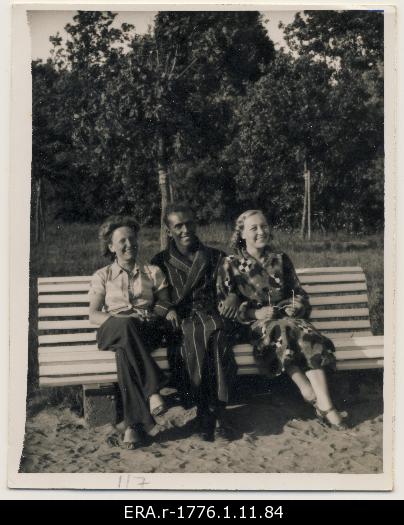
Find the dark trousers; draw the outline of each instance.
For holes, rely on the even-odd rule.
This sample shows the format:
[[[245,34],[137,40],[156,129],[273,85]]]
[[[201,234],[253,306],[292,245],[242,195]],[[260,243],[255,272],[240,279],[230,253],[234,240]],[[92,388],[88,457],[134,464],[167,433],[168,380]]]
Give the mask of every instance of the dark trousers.
[[[161,371],[149,353],[158,346],[160,331],[153,321],[144,322],[132,317],[127,318],[121,317],[111,317],[99,327],[97,334],[97,342],[100,349],[105,350],[115,351],[117,367],[118,384],[121,392],[125,425],[130,426],[142,424],[146,431],[151,429],[156,424],[150,413],[148,400],[151,395],[157,393],[162,386],[164,377]]]

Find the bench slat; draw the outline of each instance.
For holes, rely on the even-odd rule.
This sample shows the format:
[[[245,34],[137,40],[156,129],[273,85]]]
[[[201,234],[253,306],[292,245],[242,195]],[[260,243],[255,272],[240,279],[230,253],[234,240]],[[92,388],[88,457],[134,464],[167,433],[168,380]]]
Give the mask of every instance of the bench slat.
[[[52,376],[79,375],[103,373],[116,373],[116,362],[111,360],[112,361],[98,362],[93,361],[73,363],[53,364],[43,364],[41,368],[44,376]],[[168,361],[165,359],[155,359],[161,369],[166,370],[168,369]]]
[[[311,313],[311,319],[330,318],[353,317],[369,317],[369,312],[368,308],[347,308],[345,309],[313,309]],[[88,307],[70,307],[60,308],[57,307],[53,308],[39,308],[38,313],[38,318],[51,317],[69,317],[88,316]]]
[[[296,273],[299,275],[315,274],[334,273],[363,273],[362,267],[358,266],[354,266],[350,267],[348,266],[346,267],[327,267],[305,268],[296,269]],[[89,276],[65,276],[43,277],[39,277],[37,280],[38,284],[58,283],[69,282],[90,282],[92,276],[88,275]]]
[[[88,293],[82,293],[80,294],[53,294],[55,295],[47,294],[40,294],[38,297],[38,303],[41,304],[59,304],[57,305],[63,304],[82,303],[89,304]]]
[[[37,281],[39,285],[40,284],[60,283],[81,282],[86,282],[90,283],[91,277],[91,276],[86,275],[88,276],[72,276],[50,277],[39,277]]]
[[[77,319],[73,319],[69,320],[45,321],[38,321],[38,330],[64,330],[87,329],[95,328],[95,325],[91,324],[88,319],[81,320]],[[312,315],[312,321],[319,326],[322,321],[316,323],[316,319],[323,319],[321,318],[334,319],[348,317],[369,317],[369,312],[367,308],[357,309],[317,310],[313,310]],[[353,324],[348,326],[348,328],[357,326]],[[359,326],[362,327],[367,327],[371,325]],[[351,321],[343,321],[347,323]]]
[[[88,306],[72,307],[64,307],[54,306],[56,307],[40,308],[38,310],[38,318],[49,317],[66,317],[89,316],[89,310]]]
[[[321,294],[319,293],[326,294],[324,293],[330,294],[336,292],[366,291],[367,289],[366,282],[361,282],[359,283],[347,283],[328,285],[307,285],[304,287],[306,292],[311,296],[313,294]]]
[[[365,273],[350,274],[335,274],[313,275],[303,275],[299,277],[299,280],[302,285],[305,286],[312,283],[327,283],[350,282],[361,282],[366,281]]]
[[[317,321],[312,323],[315,327],[321,331],[331,330],[338,329],[343,329],[366,328],[370,328],[370,322],[367,318],[366,320],[358,320],[336,321]]]
[[[355,273],[353,272],[363,273],[363,268],[359,266],[348,266],[346,267],[326,267],[304,268],[296,269],[297,276],[303,275],[314,274],[335,273]]]
[[[68,343],[73,342],[77,342],[96,341],[96,331],[81,333],[54,334],[50,335],[42,335],[38,336],[38,340],[40,345],[45,344]]]
[[[335,274],[329,273],[322,275],[302,275],[300,279],[302,285],[307,286],[313,283],[319,284],[320,283],[329,283],[366,282],[365,273],[352,273]],[[38,283],[38,294],[49,293],[72,292],[88,292],[90,285],[89,281],[61,281],[56,283],[50,282]]]
[[[60,375],[81,375],[87,373],[109,373],[116,372],[115,352],[102,352],[103,355],[101,360],[100,352],[94,352],[77,356],[65,354],[57,359],[51,359],[49,355],[46,360],[41,359],[40,364],[40,373],[45,376]],[[337,361],[351,360],[383,359],[383,348],[375,348],[366,350],[336,351],[336,357]],[[235,356],[238,367],[249,366],[255,365],[255,359],[251,352],[248,354],[236,354]],[[162,355],[155,355],[154,357],[157,364],[164,370],[169,368],[165,353]]]
[[[343,323],[336,326],[332,322],[326,323],[327,327],[320,328],[324,334],[333,339],[340,337],[345,338],[365,336],[369,336],[373,333],[365,328],[370,328],[370,323],[367,321],[355,321],[345,322],[333,322],[335,323]],[[91,332],[73,333],[64,333],[44,335],[39,335],[38,340],[40,345],[45,344],[70,343],[76,343],[96,341],[96,331]],[[367,323],[367,324],[363,326],[363,331],[359,330],[362,326],[357,324],[361,323]],[[344,329],[346,331],[334,332],[329,330]],[[319,323],[313,323],[318,327]],[[351,324],[357,323],[355,326]]]
[[[93,375],[71,376],[60,376],[52,377],[44,376],[40,377],[39,385],[42,387],[63,386],[69,386],[89,384],[117,383],[117,374],[95,374]]]
[[[310,297],[310,304],[313,306],[341,305],[348,304],[354,304],[361,303],[368,304],[368,298],[367,294],[343,294],[345,295],[316,296]]]
[[[313,309],[311,313],[311,320],[325,318],[334,318],[357,317],[369,317],[369,308],[353,308],[351,309],[347,308],[344,309]]]
[[[91,324],[88,319],[82,320],[75,319],[71,320],[67,320],[47,321],[38,321],[38,330],[61,330],[92,329],[96,329],[95,325]]]
[[[83,291],[88,292],[89,288],[89,283],[73,282],[71,283],[52,283],[38,284],[38,293],[43,293],[50,292],[54,293],[59,292],[74,292]]]
[[[368,303],[368,299],[367,294],[359,293],[358,294],[332,295],[314,296],[309,298],[312,306],[318,306],[332,304],[334,304]],[[40,294],[38,297],[39,304],[54,304],[58,305],[65,304],[80,303],[89,304],[88,296],[86,292],[79,294]]]
[[[354,331],[345,331],[335,332],[324,330],[322,330],[322,333],[334,341],[335,344],[335,341],[339,339],[353,338],[360,337],[371,336],[373,335],[371,331],[372,330],[368,330],[364,329],[362,330],[358,329]]]
[[[38,356],[39,364],[46,363],[54,363],[68,361],[87,361],[91,360],[98,361],[107,361],[111,360],[115,361],[115,351],[101,351],[96,348],[94,350],[82,351],[81,352],[65,350],[62,352],[40,352]],[[159,348],[152,352],[153,359],[166,359],[167,351],[165,348]]]
[[[384,368],[384,359],[379,358],[377,359],[372,359],[352,360],[348,360],[337,362],[337,370],[350,370],[365,369]]]
[[[343,338],[345,337],[338,338],[332,337],[336,349],[347,350],[351,350],[364,349],[377,347],[384,348],[384,336],[378,336],[362,337]],[[73,354],[87,353],[91,352],[104,353],[110,353],[110,352],[100,351],[96,344],[88,344],[86,345],[58,346],[45,346],[39,347],[38,351],[39,357],[44,356],[62,354],[66,353]],[[234,352],[241,353],[247,353],[252,351],[252,346],[249,344],[240,344],[233,347]],[[154,351],[152,355],[156,352],[167,352],[163,347]]]

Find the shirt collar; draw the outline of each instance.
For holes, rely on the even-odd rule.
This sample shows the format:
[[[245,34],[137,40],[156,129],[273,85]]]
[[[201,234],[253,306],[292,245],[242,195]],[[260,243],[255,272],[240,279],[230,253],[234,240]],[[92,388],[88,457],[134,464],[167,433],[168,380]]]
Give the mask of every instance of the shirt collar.
[[[116,260],[112,263],[111,268],[111,278],[114,279],[123,272],[130,273],[131,273],[133,277],[136,277],[140,270],[140,269],[137,263],[136,262],[131,272],[128,271],[121,267]]]

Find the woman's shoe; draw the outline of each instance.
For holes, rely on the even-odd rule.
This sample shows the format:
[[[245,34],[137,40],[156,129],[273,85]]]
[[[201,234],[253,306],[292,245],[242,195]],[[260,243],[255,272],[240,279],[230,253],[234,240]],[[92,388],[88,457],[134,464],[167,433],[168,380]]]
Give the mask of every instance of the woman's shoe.
[[[163,415],[167,410],[166,406],[160,394],[152,394],[149,399],[149,402],[150,412],[153,417],[157,417]]]
[[[340,414],[334,406],[333,406],[327,410],[320,410],[316,403],[312,403],[315,410],[316,415],[320,422],[325,424],[329,427],[335,430],[348,430],[349,428],[348,424],[342,420],[338,423],[332,423],[327,416],[330,413],[334,411]]]

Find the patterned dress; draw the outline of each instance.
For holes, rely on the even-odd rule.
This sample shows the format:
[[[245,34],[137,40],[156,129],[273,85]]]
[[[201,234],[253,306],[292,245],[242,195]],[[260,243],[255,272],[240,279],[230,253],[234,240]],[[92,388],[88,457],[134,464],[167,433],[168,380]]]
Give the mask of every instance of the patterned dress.
[[[311,309],[308,296],[301,286],[291,261],[285,253],[274,253],[268,248],[261,263],[243,250],[239,254],[226,256],[219,271],[217,283],[219,300],[223,301],[229,294],[237,294],[240,303],[237,319],[239,323],[250,326],[249,336],[253,344],[255,360],[261,371],[270,376],[276,376],[291,367],[297,366],[304,371],[326,367],[335,367],[335,351],[332,341],[323,335],[308,321]],[[247,311],[271,305],[275,308],[274,319],[252,320]],[[296,317],[289,317],[285,311],[285,306],[293,302],[297,308]]]

